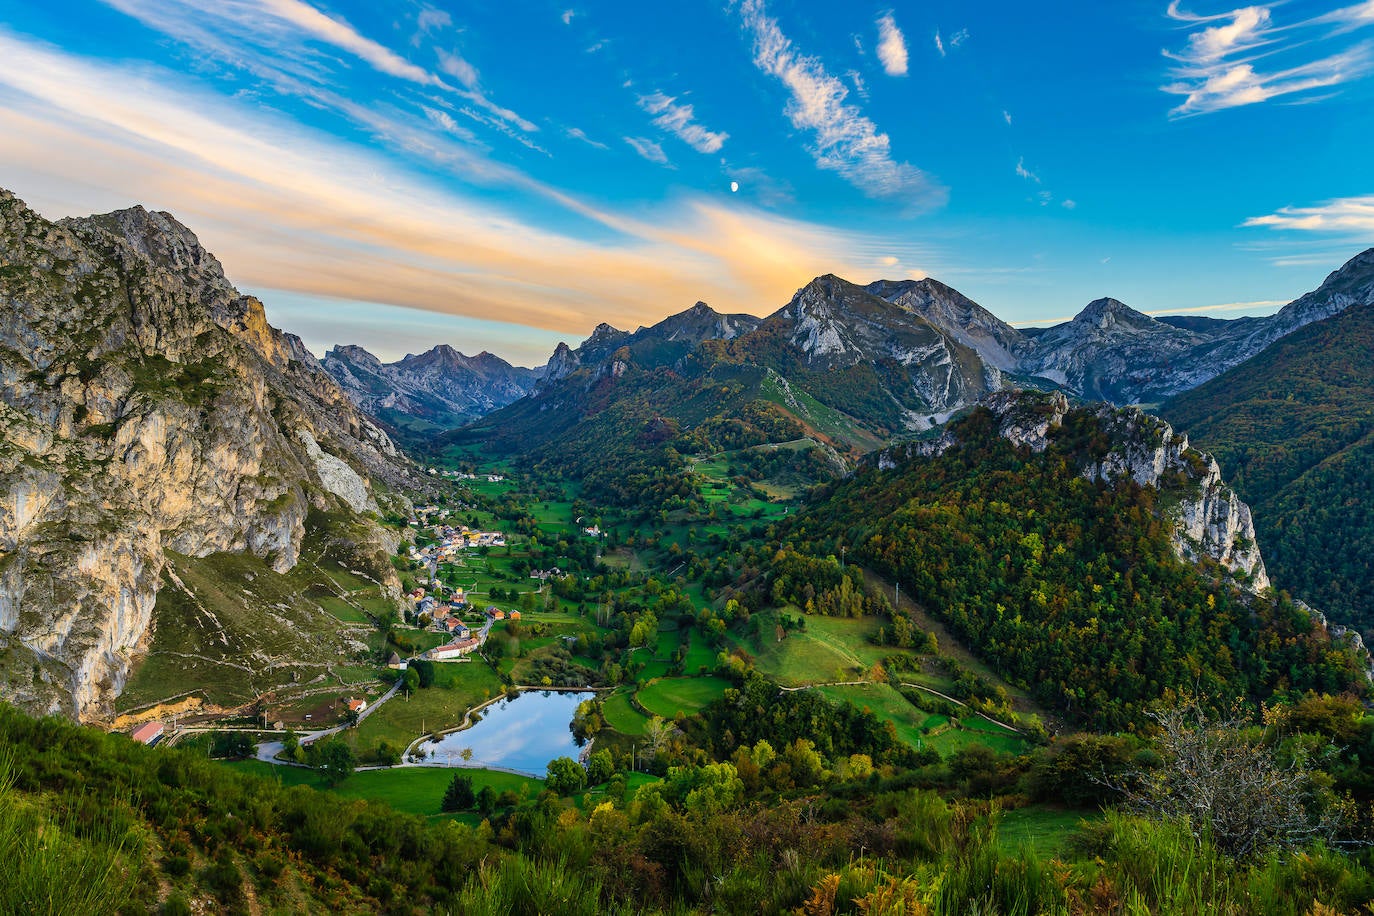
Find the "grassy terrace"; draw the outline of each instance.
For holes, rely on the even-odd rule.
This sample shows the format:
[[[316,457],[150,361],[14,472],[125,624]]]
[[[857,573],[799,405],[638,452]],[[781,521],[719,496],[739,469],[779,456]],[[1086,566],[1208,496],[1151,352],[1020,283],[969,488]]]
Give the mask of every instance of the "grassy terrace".
[[[630,691],[622,689],[607,697],[603,703],[603,714],[609,726],[622,734],[633,736],[643,736],[648,719],[630,703]]]
[[[759,669],[785,685],[795,686],[856,679],[856,674],[866,671],[883,658],[896,654],[915,655],[910,651],[875,645],[871,641],[883,623],[877,618],[838,618],[813,615],[805,618],[806,630],[791,630],[780,642],[775,638],[770,627],[766,627],[756,647],[746,647],[757,655],[756,662]],[[787,612],[795,617],[801,613],[797,608],[787,608]]]
[[[850,702],[860,708],[866,708],[881,719],[892,722],[899,738],[914,747],[932,748],[945,757],[963,747],[980,743],[1003,753],[1018,754],[1030,749],[1028,742],[972,713],[954,720],[913,705],[895,688],[886,684],[855,685],[817,687],[818,691],[832,700]]]

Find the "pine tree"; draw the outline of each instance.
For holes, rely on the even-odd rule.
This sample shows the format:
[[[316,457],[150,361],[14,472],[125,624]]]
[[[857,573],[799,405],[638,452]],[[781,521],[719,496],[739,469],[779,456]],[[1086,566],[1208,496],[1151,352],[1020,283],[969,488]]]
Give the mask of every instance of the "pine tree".
[[[457,812],[471,809],[476,801],[471,776],[463,773],[455,773],[442,799],[441,808],[442,812]]]

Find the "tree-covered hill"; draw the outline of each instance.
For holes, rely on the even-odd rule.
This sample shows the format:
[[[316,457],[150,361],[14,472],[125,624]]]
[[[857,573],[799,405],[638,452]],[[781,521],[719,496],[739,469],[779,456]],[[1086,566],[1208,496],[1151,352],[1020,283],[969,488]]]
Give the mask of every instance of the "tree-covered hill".
[[[871,465],[838,483],[784,535],[811,555],[838,554],[843,545],[851,562],[866,563],[900,582],[904,591],[939,617],[1000,673],[1044,702],[1097,729],[1137,728],[1150,705],[1177,690],[1264,701],[1276,693],[1367,691],[1360,660],[1340,647],[1284,594],[1256,596],[1219,565],[1185,563],[1175,550],[1173,517],[1181,502],[1194,497],[1199,483],[1184,473],[1150,487],[1124,476],[1107,483],[1084,476],[1083,468],[1124,444],[1114,439],[1103,411],[1076,408],[1049,429],[1049,445],[1039,454],[1005,439],[992,412],[981,407],[950,429],[956,443],[937,457],[908,459],[885,471]]]
[[[1363,304],[1300,329],[1229,372],[1164,404],[1160,412],[1219,460],[1229,481],[1253,509],[1269,569],[1296,595],[1328,612],[1335,619],[1368,630],[1374,622],[1374,431],[1374,304]]]

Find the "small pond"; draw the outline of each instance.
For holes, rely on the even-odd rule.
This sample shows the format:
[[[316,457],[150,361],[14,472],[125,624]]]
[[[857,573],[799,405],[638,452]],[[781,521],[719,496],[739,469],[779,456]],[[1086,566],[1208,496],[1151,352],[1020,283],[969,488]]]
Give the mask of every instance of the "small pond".
[[[435,764],[507,769],[543,778],[549,761],[562,756],[577,758],[580,751],[569,728],[578,705],[596,694],[588,692],[524,691],[481,710],[481,720],[470,728],[444,736],[439,743],[426,742],[419,746],[430,756],[427,762]],[[459,753],[469,747],[473,753],[469,761],[463,761]]]

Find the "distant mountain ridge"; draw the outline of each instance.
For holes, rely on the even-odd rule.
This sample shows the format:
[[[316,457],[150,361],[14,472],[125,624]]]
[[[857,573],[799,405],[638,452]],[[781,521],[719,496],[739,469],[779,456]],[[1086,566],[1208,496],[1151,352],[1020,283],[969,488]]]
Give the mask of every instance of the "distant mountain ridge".
[[[516,367],[485,351],[470,358],[444,343],[423,353],[408,355],[397,362],[385,363],[360,346],[337,346],[326,353],[320,363],[361,408],[392,428],[404,427],[415,420],[439,430],[462,425],[529,394],[545,370]]]
[[[722,315],[701,302],[652,326],[629,332],[602,322],[576,349],[561,342],[544,367],[520,371],[491,356],[481,368],[459,359],[429,359],[436,366],[417,373],[423,355],[385,366],[349,346],[333,349],[323,363],[366,409],[392,424],[407,416],[438,426],[468,422],[526,396],[538,396],[583,370],[595,378],[622,373],[632,363],[643,368],[680,366],[703,344],[720,343],[728,360],[755,364],[790,380],[800,372],[803,388],[880,437],[923,430],[1003,387],[1053,387],[1079,398],[1125,404],[1155,403],[1195,387],[1241,363],[1298,328],[1374,298],[1374,249],[1369,249],[1330,274],[1320,286],[1269,317],[1226,320],[1195,316],[1150,317],[1109,296],[1092,301],[1070,321],[1049,328],[1020,331],[937,279],[874,282],[863,287],[833,275],[821,276],[802,287],[785,306],[763,319],[746,314]]]

